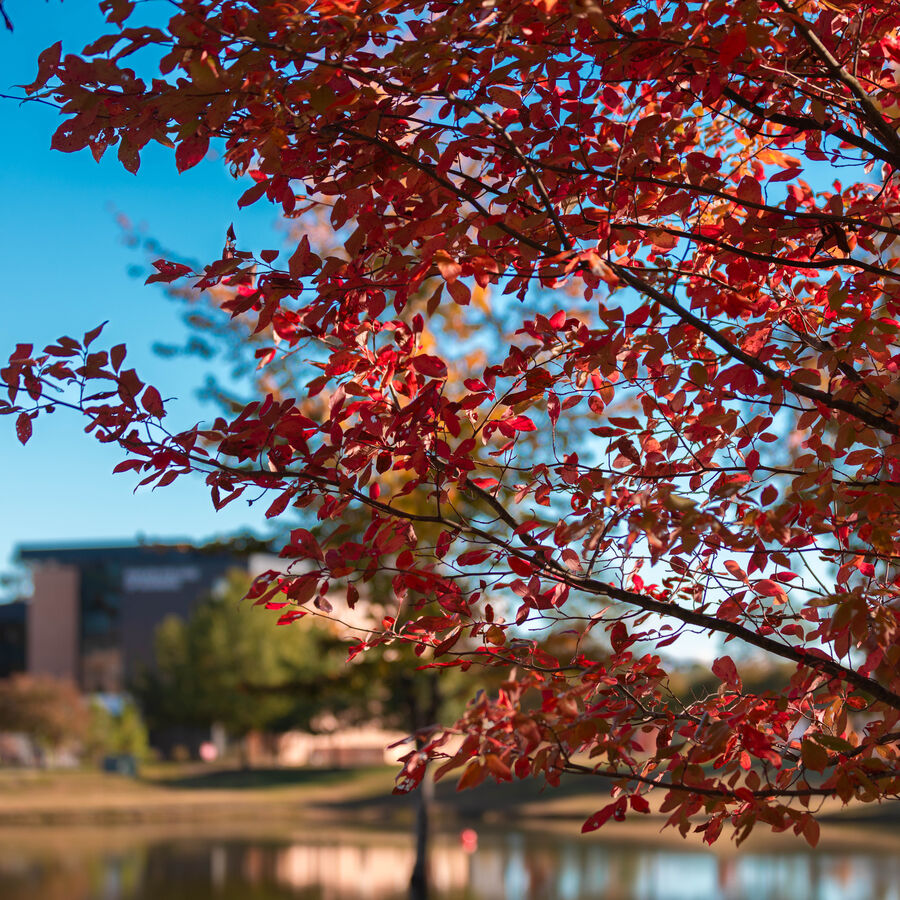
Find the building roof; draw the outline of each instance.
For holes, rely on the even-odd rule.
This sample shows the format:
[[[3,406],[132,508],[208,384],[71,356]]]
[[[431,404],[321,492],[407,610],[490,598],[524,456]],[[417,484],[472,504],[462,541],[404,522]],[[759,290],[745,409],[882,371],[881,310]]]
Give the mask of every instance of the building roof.
[[[268,549],[268,544],[261,541],[243,540],[223,541],[198,546],[187,543],[120,544],[86,543],[78,545],[64,544],[55,545],[39,544],[23,544],[16,549],[16,557],[24,563],[38,563],[51,561],[66,565],[77,565],[94,563],[100,560],[112,560],[121,563],[171,562],[180,558],[195,558],[199,556],[211,558],[229,558],[242,557]]]

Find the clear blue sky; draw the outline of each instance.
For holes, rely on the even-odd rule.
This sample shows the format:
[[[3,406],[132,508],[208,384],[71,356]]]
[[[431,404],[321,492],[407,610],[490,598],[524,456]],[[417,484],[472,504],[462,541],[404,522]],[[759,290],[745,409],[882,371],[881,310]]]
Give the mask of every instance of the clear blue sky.
[[[177,308],[158,290],[129,275],[129,267],[145,262],[139,252],[125,246],[112,209],[120,210],[163,244],[189,256],[210,260],[220,254],[228,224],[234,220],[240,243],[257,248],[278,245],[273,237],[275,211],[264,204],[239,213],[235,202],[246,186],[232,181],[221,164],[212,159],[179,176],[170,152],[160,149],[144,153],[140,172],[134,177],[119,166],[112,151],[98,165],[88,153],[71,155],[51,151],[48,143],[60,119],[51,108],[0,100],[3,128],[0,144],[0,245],[4,252],[0,357],[4,361],[18,340],[41,346],[66,333],[77,337],[107,318],[106,341],[127,343],[131,364],[166,396],[176,396],[175,421],[188,425],[213,411],[199,406],[192,396],[205,371],[196,362],[161,360],[150,351],[154,341],[176,341],[185,334]],[[61,411],[37,421],[33,438],[24,449],[15,438],[12,419],[0,418],[0,572],[9,568],[14,545],[24,542],[130,541],[140,534],[151,539],[187,538],[197,540],[247,527],[264,529],[263,508],[234,504],[215,514],[203,483],[176,482],[173,488],[133,493],[134,476],[110,474],[121,454],[83,434],[83,422]],[[16,28],[13,34],[0,29],[0,93],[23,93],[12,86],[33,81],[38,52],[61,38],[65,52],[75,52],[107,30],[95,0],[6,0],[5,7]]]

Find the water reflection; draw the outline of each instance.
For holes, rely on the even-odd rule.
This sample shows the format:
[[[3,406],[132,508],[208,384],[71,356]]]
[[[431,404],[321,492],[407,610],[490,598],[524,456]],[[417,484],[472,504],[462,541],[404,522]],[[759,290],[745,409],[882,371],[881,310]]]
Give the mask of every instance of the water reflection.
[[[337,833],[328,839],[315,828],[287,839],[136,837],[124,841],[121,829],[87,842],[75,827],[51,841],[41,840],[39,828],[23,846],[5,838],[0,845],[0,896],[5,900],[245,900],[391,900],[405,898],[414,853],[402,834]],[[498,830],[481,836],[477,850],[468,854],[457,840],[439,839],[432,855],[433,900],[683,900],[900,900],[900,861],[895,852],[868,850],[864,839],[856,849],[812,853],[788,841],[786,850],[719,855],[688,847],[650,847],[643,843],[605,843],[567,836],[540,836],[530,833]]]

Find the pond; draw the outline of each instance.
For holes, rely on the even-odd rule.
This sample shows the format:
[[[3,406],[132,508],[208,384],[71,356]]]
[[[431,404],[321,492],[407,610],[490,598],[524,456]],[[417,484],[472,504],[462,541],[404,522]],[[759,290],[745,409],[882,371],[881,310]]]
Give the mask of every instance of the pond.
[[[26,827],[0,833],[0,896],[5,900],[297,900],[392,900],[405,898],[414,856],[410,838],[401,832],[291,825],[250,834],[206,826]],[[546,833],[495,827],[460,839],[459,833],[438,835],[431,854],[432,900],[708,900],[900,900],[900,857],[892,825],[878,830],[845,829],[832,835],[814,852],[787,836],[738,853],[725,841],[714,852],[657,835],[655,829],[621,841],[612,830],[600,839],[552,830]]]

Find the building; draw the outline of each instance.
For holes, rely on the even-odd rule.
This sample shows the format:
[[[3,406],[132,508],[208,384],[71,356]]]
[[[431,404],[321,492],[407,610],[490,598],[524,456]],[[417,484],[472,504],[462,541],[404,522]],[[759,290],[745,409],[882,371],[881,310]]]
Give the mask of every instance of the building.
[[[21,601],[0,604],[0,678],[4,678],[16,673],[24,672],[26,668],[26,604]]]
[[[255,541],[252,546],[228,543],[211,546],[168,545],[20,547],[16,556],[30,569],[33,591],[26,603],[7,604],[11,623],[18,616],[19,657],[10,652],[28,673],[72,680],[84,693],[117,695],[127,690],[136,675],[153,664],[156,627],[171,614],[187,619],[198,604],[222,587],[230,572],[238,570],[252,577],[266,570],[284,571],[285,561],[268,553],[264,544]],[[396,761],[408,748],[385,749],[406,735],[382,729],[378,722],[343,730],[336,719],[329,733],[312,735],[294,731],[279,735],[251,734],[245,741],[244,756],[260,764],[324,766],[370,765]],[[202,744],[213,742],[221,754],[227,743],[221,728],[170,725],[150,733],[151,745],[168,757],[184,751],[197,758]],[[364,597],[353,611],[343,610],[342,619],[363,625],[372,617]],[[4,608],[0,604],[0,668],[3,663]],[[342,595],[331,598],[338,609],[344,601]]]
[[[71,679],[85,692],[120,693],[139,670],[152,663],[155,626],[170,614],[188,618],[195,606],[219,587],[232,569],[256,574],[273,561],[266,555],[224,545],[206,548],[176,545],[135,545],[131,546],[59,547],[22,546],[17,556],[30,568],[34,592],[27,606],[27,672]]]

